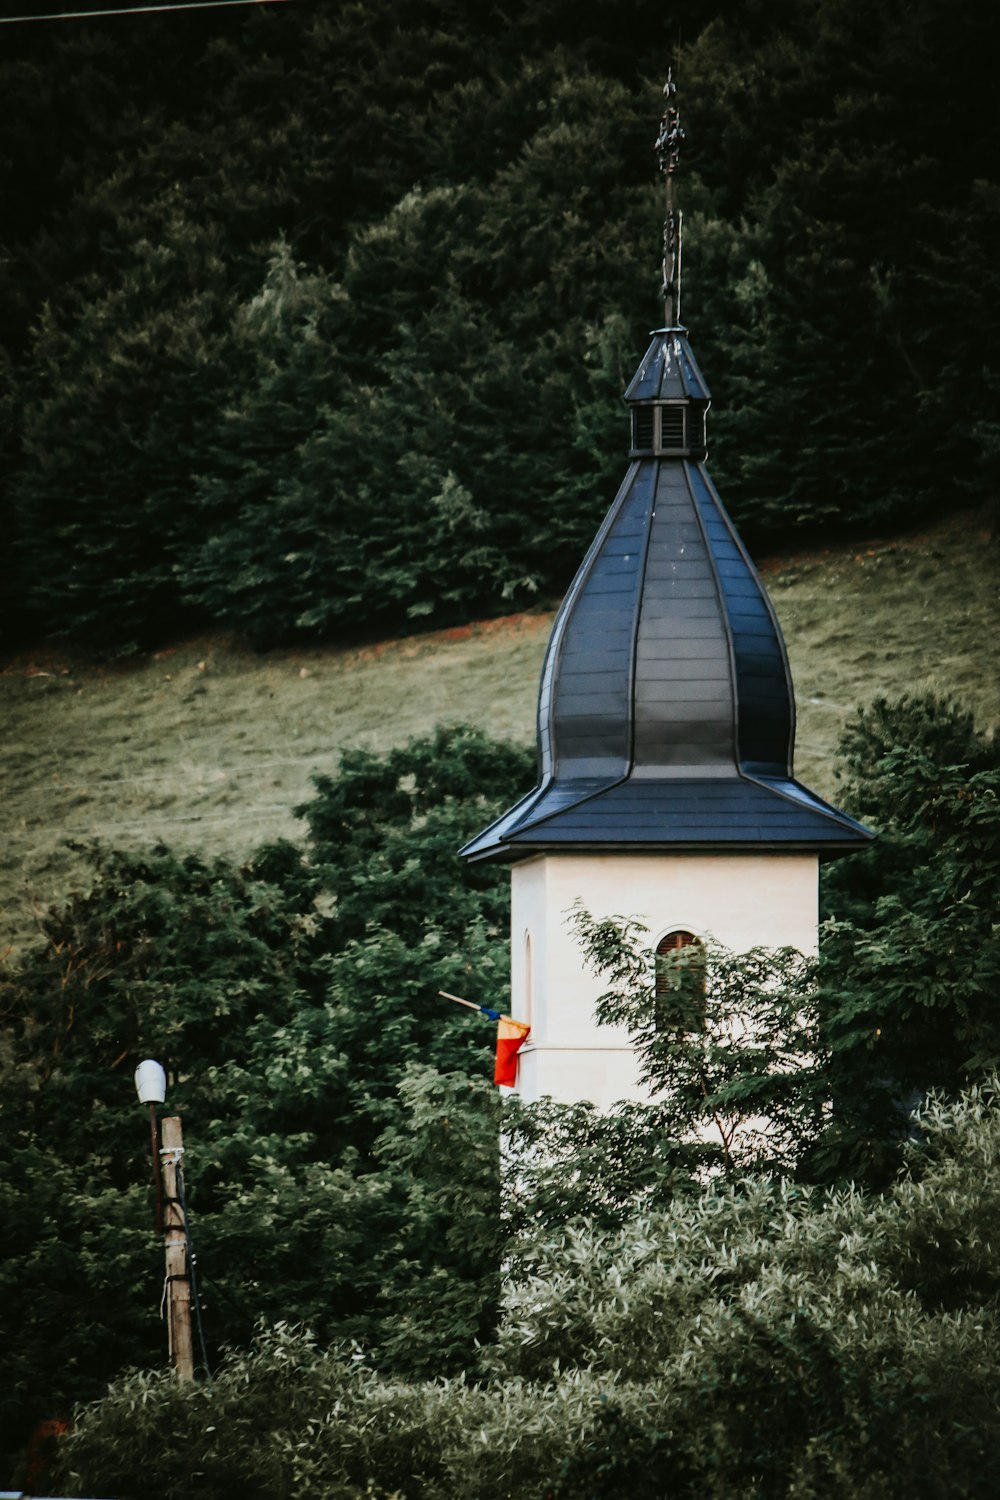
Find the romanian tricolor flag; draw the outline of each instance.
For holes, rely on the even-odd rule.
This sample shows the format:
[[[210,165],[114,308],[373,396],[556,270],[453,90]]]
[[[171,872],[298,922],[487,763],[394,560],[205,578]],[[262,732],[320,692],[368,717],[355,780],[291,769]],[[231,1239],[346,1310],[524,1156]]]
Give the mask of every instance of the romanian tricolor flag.
[[[512,1086],[516,1083],[517,1067],[517,1054],[526,1040],[530,1030],[530,1026],[502,1015],[498,1021],[494,1078],[494,1084]]]
[[[445,991],[438,991],[441,996],[481,1013],[498,1022],[494,1077],[496,1085],[512,1086],[516,1083],[517,1065],[517,1055],[527,1038],[531,1029],[529,1024],[516,1021],[510,1017],[489,1007],[479,1005]]]

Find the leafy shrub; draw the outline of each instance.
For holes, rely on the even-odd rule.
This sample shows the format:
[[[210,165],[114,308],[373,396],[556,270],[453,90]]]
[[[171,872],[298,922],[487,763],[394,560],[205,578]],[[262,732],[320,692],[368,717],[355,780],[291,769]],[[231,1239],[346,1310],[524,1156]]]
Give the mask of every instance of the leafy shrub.
[[[639,1056],[640,1078],[655,1100],[661,1131],[701,1167],[790,1167],[821,1129],[829,1098],[824,1088],[824,1041],[816,1007],[814,964],[794,949],[756,949],[737,954],[714,941],[690,946],[658,958],[656,970],[641,938],[646,930],[632,919],[595,919],[578,906],[571,921],[592,969],[609,980],[609,987],[597,1000],[596,1013],[600,1021],[627,1029]]]
[[[142,853],[94,852],[93,885],[42,919],[45,939],[5,983],[0,1024],[0,1178],[12,1217],[0,1271],[6,1378],[0,1385],[0,1452],[22,1445],[35,1422],[97,1392],[124,1364],[158,1364],[164,1339],[157,1313],[163,1253],[153,1233],[148,1130],[138,1118],[129,1074],[142,1056],[162,1058],[169,1075],[167,1108],[184,1116],[189,1165],[188,1186],[211,1349],[247,1340],[258,1316],[307,1320],[320,1338],[357,1338],[390,1367],[409,1374],[461,1369],[495,1325],[499,1253],[497,1119],[489,1026],[439,999],[436,991],[474,989],[484,1003],[500,1006],[507,982],[506,897],[501,876],[461,866],[455,850],[531,781],[531,759],[472,730],[452,727],[382,758],[354,751],[305,808],[308,842],[268,846],[242,866],[155,849]]]
[[[982,1193],[984,1167],[1000,1150],[1000,1094],[995,1080],[951,1106],[936,1104],[924,1114],[909,1173],[884,1197],[845,1191],[828,1194],[762,1178],[709,1186],[693,1199],[610,1232],[586,1225],[534,1238],[508,1291],[499,1343],[475,1384],[460,1380],[404,1384],[379,1375],[348,1350],[320,1351],[308,1335],[282,1327],[261,1333],[253,1351],[231,1355],[211,1388],[182,1388],[165,1377],[132,1376],[118,1383],[103,1401],[83,1410],[61,1456],[60,1482],[137,1497],[154,1469],[164,1500],[187,1493],[194,1475],[206,1500],[238,1493],[322,1497],[405,1496],[409,1500],[619,1500],[625,1492],[647,1500],[731,1500],[732,1496],[788,1497],[989,1496],[995,1487],[994,1449],[1000,1436],[997,1354],[1000,1271],[995,1248],[996,1193]],[[949,1306],[940,1303],[942,1249],[952,1260]]]
[[[834,1127],[841,1137],[839,1168],[844,1175],[873,1174],[875,1179],[894,1169],[895,1150],[881,1157],[878,1142],[906,1136],[905,1115],[912,1102],[933,1087],[951,1093],[996,1065],[1000,1052],[1000,1027],[995,999],[1000,983],[1000,933],[995,922],[1000,895],[1000,741],[977,732],[970,715],[953,703],[927,694],[889,702],[879,698],[856,716],[844,734],[845,804],[880,833],[872,848],[834,865],[824,880],[821,984],[817,1001],[825,1020],[835,1076],[834,1089],[845,1105]]]

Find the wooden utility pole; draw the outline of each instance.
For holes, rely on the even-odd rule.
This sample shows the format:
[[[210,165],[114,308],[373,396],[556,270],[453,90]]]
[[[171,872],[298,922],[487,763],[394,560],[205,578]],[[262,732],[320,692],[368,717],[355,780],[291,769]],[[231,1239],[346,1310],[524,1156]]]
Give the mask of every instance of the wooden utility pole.
[[[178,1181],[180,1159],[183,1154],[182,1127],[180,1117],[164,1117],[161,1122],[161,1157],[163,1181],[165,1258],[166,1270],[165,1295],[167,1307],[169,1358],[178,1378],[182,1380],[194,1380],[194,1367],[191,1324],[191,1281],[188,1260],[186,1228]]]

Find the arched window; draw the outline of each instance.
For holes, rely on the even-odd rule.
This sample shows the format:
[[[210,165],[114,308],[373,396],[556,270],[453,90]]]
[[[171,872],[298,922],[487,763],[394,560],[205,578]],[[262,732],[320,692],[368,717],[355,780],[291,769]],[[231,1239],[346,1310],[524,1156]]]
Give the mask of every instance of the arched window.
[[[702,940],[688,930],[679,929],[666,934],[657,944],[655,952],[655,1018],[657,1030],[697,1031],[704,1023],[706,978],[706,957]]]
[[[532,945],[531,933],[526,930],[524,944],[524,1014],[522,1019],[529,1024],[533,1024],[533,991],[534,985]]]

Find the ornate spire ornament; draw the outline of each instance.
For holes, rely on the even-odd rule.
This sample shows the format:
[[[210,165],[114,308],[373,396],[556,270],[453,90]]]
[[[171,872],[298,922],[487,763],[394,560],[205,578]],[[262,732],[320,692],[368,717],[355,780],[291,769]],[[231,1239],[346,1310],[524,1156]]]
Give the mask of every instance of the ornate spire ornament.
[[[676,102],[677,86],[671,66],[663,92],[665,104],[658,135],[654,145],[660,173],[665,177],[665,216],[663,228],[662,288],[665,327],[672,327],[679,323],[680,313],[682,216],[675,211],[673,188],[673,177],[679,161],[680,149],[685,137]]]

